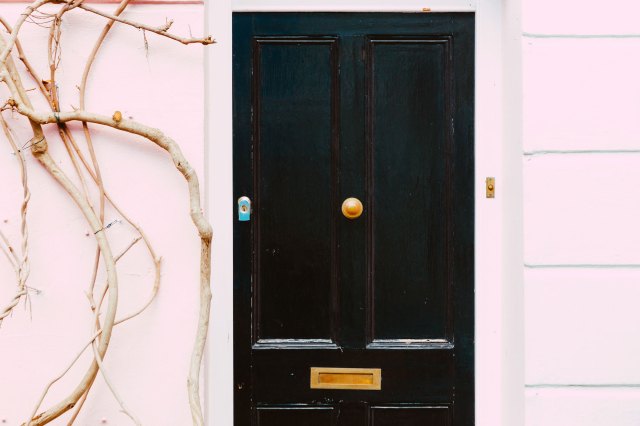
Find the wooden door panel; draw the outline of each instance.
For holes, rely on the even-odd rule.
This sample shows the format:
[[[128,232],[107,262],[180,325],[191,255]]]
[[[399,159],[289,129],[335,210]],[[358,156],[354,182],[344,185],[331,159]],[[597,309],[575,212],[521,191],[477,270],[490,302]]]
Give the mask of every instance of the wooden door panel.
[[[386,406],[384,407],[371,407],[370,422],[370,426],[451,426],[451,409],[447,406],[425,406],[421,407],[401,406]]]
[[[254,38],[252,59],[254,131],[253,135],[254,203],[254,272],[253,294],[254,342],[267,343],[277,340],[316,340],[333,341],[333,306],[336,296],[335,190],[337,175],[335,156],[337,142],[335,125],[338,73],[334,38]]]
[[[452,424],[451,408],[445,405],[439,406],[418,406],[396,405],[374,406],[361,402],[342,402],[335,407],[331,406],[296,405],[260,406],[255,410],[256,426],[381,426],[448,426]]]
[[[385,350],[379,349],[362,351],[353,349],[333,350],[324,349],[310,350],[292,350],[285,353],[281,350],[255,350],[253,360],[254,396],[257,401],[272,404],[297,403],[311,403],[327,399],[331,401],[366,401],[378,403],[403,403],[410,402],[433,403],[449,403],[454,396],[455,378],[455,360],[451,350]],[[310,388],[310,367],[381,368],[381,391],[323,390]]]
[[[451,309],[450,288],[450,195],[451,127],[452,115],[450,87],[451,69],[450,37],[378,37],[367,40],[367,110],[369,134],[367,138],[369,169],[367,175],[369,194],[369,287],[370,342],[391,343],[401,340],[448,341],[450,332],[449,315]]]
[[[303,426],[335,426],[335,417],[333,407],[316,407],[284,406],[278,407],[258,407],[256,411],[256,422],[257,426]]]

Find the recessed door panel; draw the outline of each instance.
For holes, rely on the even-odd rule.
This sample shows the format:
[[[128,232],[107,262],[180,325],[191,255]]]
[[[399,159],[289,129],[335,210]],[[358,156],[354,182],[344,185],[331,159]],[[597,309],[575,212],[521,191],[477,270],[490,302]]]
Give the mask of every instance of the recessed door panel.
[[[254,208],[255,212],[254,257],[254,301],[252,315],[255,319],[254,338],[259,342],[281,339],[332,339],[332,302],[335,296],[335,259],[334,204],[336,172],[334,154],[337,142],[334,131],[336,108],[337,63],[335,57],[335,40],[306,38],[255,38],[253,42],[253,52],[254,174],[255,183]]]
[[[401,406],[388,406],[384,407],[371,407],[371,426],[451,426],[451,421],[450,408],[446,406],[425,406],[421,407]]]
[[[367,42],[368,91],[369,163],[368,181],[369,191],[369,276],[371,341],[418,340],[446,340],[448,336],[449,292],[450,282],[449,269],[451,257],[449,251],[450,216],[451,106],[450,82],[451,76],[450,38],[436,37],[376,37]]]
[[[286,425],[323,426],[331,426],[335,425],[334,418],[334,411],[332,407],[314,407],[287,406],[283,407],[259,407],[257,410],[257,426],[282,426]]]

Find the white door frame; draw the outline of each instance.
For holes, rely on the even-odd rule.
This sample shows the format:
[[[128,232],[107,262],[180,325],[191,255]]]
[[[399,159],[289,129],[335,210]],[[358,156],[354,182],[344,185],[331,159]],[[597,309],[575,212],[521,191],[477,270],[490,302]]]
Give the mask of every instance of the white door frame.
[[[233,11],[382,11],[420,12],[426,7],[433,13],[449,11],[476,11],[476,38],[475,161],[476,179],[475,202],[475,246],[476,330],[475,334],[476,426],[524,426],[524,342],[522,232],[521,95],[520,0],[432,0],[424,3],[414,0],[214,0],[206,3],[207,28],[219,43],[206,50],[206,97],[205,190],[206,206],[214,231],[213,256],[213,306],[206,364],[206,413],[209,426],[231,426],[233,422],[233,229],[234,207],[232,185],[232,77],[231,17]],[[496,199],[485,198],[485,179],[488,175],[496,178]]]

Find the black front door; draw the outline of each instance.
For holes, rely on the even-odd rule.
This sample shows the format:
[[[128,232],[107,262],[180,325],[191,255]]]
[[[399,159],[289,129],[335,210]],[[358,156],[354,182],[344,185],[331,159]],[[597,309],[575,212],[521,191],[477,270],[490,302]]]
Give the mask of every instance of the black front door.
[[[474,225],[474,14],[327,13],[235,13],[234,18],[234,195],[251,199],[249,221],[234,219],[235,425],[294,426],[472,425],[474,421]],[[360,199],[364,208],[360,217],[356,200],[344,215],[341,206],[346,198]]]

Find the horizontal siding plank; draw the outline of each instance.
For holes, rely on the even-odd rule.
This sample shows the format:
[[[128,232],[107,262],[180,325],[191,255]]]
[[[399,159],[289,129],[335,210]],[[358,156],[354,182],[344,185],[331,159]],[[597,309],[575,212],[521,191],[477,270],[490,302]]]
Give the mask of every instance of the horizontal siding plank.
[[[640,37],[628,39],[541,39],[523,38],[523,130],[525,151],[548,150],[587,150],[640,149],[640,78],[640,63],[637,59],[640,55]]]
[[[601,426],[605,425],[618,426],[637,426],[640,422],[640,389],[618,388],[562,388],[558,389],[526,389],[526,426]]]
[[[524,157],[524,237],[525,263],[533,265],[563,265],[570,264],[615,265],[640,264],[640,154],[573,154],[569,155],[545,155]]]
[[[530,385],[567,384],[606,385],[613,384],[640,385],[640,310],[637,306],[640,299],[640,269],[577,269],[542,269],[525,271],[525,317],[526,383]]]
[[[522,5],[523,27],[525,31],[542,33],[581,34],[604,34],[608,33],[617,34],[638,33],[640,30],[637,19],[640,14],[640,3],[636,0],[609,0],[605,2],[592,0],[524,0]]]

